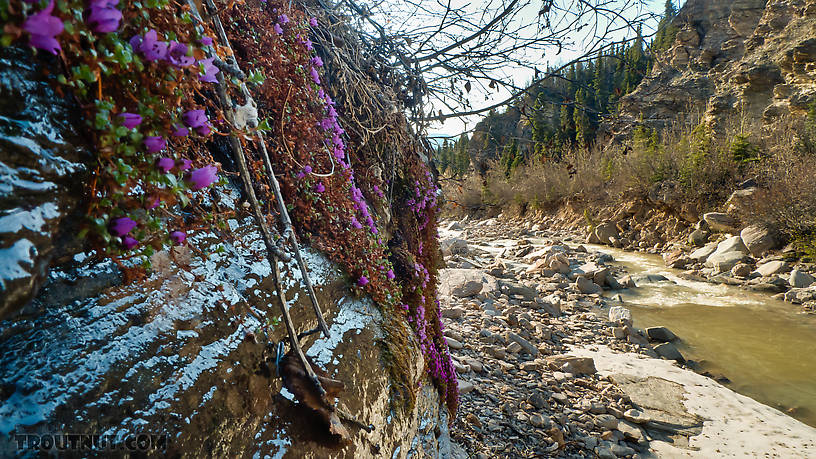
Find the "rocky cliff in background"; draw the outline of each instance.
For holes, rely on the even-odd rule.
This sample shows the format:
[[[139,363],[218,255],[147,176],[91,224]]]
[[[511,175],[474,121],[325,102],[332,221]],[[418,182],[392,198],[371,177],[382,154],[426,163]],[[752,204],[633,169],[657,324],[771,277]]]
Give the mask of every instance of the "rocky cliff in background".
[[[680,11],[673,24],[679,29],[672,48],[657,57],[651,73],[634,92],[621,99],[620,113],[603,127],[607,136],[620,139],[641,123],[661,130],[676,121],[696,123],[701,115],[704,122],[716,130],[728,127],[729,123],[741,122],[744,127],[767,127],[779,125],[789,116],[802,118],[810,104],[816,101],[816,0],[688,0]]]

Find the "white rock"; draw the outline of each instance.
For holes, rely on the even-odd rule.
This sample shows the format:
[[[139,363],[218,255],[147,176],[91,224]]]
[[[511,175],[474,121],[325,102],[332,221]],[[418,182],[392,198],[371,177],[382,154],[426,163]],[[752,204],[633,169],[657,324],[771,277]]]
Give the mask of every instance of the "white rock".
[[[806,288],[813,284],[816,280],[814,277],[807,273],[795,269],[790,273],[789,284],[794,288]]]
[[[614,306],[610,308],[608,315],[610,321],[617,324],[628,325],[632,325],[632,317],[631,313],[627,308],[620,306]]]

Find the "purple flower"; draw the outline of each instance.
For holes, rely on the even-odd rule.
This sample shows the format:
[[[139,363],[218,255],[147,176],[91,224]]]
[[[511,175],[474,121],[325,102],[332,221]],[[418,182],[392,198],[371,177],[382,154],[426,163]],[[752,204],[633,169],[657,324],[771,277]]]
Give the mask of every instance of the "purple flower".
[[[395,275],[392,269],[390,269],[386,272],[386,276],[389,280],[393,280],[395,277]]]
[[[30,34],[29,44],[34,47],[51,53],[57,55],[57,51],[62,49],[55,37],[60,34],[65,29],[62,20],[57,17],[50,15],[54,8],[54,1],[52,0],[48,6],[42,10],[28,17],[21,27]]]
[[[357,284],[360,287],[362,287],[368,284],[369,282],[369,281],[366,276],[363,275],[358,279]]]
[[[189,170],[192,166],[192,161],[188,159],[181,159],[180,162],[179,166],[179,170],[184,171]]]
[[[200,110],[191,110],[184,113],[182,117],[184,124],[192,128],[197,128],[206,125],[208,119],[206,114],[204,110],[198,109]]]
[[[139,245],[139,241],[134,238],[130,236],[127,236],[123,238],[122,243],[128,251],[134,248]]]
[[[213,44],[213,40],[211,37],[207,36],[203,36],[200,41],[201,44],[205,46],[210,46]]]
[[[317,27],[318,25],[318,21],[316,17],[311,17],[309,20],[309,24],[313,27]]]
[[[211,132],[211,128],[208,123],[204,125],[197,128],[196,127],[196,131],[199,135],[204,136],[208,136]]]
[[[148,200],[149,203],[146,208],[149,210],[156,209],[154,208],[158,207],[161,201],[159,197],[158,198],[157,196],[152,198],[152,201],[149,197]]]
[[[166,142],[163,137],[157,136],[149,136],[144,139],[144,143],[149,153],[156,153],[161,151],[166,148]]]
[[[173,130],[171,134],[176,137],[186,137],[189,133],[189,131],[184,125],[180,124],[174,124],[173,126]]]
[[[306,175],[311,173],[313,171],[312,170],[311,166],[307,165],[303,168],[303,169],[297,176],[298,179],[301,179],[306,177]]]
[[[273,27],[273,31],[278,35],[282,35],[283,34],[283,30],[281,26],[279,24],[275,24]]]
[[[122,118],[122,125],[128,129],[132,129],[139,125],[144,120],[140,115],[132,113],[124,112],[119,115],[120,118]]]
[[[143,38],[138,36],[134,37],[129,41],[134,50],[139,51],[147,61],[152,61],[163,60],[167,58],[168,48],[168,44],[162,41],[158,41],[156,30],[150,29]]]
[[[280,24],[286,24],[290,21],[287,15],[285,14],[281,14],[278,19],[279,19]]]
[[[199,80],[204,82],[217,83],[218,81],[215,76],[220,71],[213,63],[215,56],[210,58],[204,59],[199,60],[198,63],[202,70],[199,76]]]
[[[310,71],[310,75],[315,84],[320,84],[320,79],[319,74],[315,68],[311,66]]]
[[[324,64],[322,60],[319,56],[313,56],[310,61],[313,66],[318,67],[322,67]]]
[[[351,222],[352,226],[357,229],[361,229],[362,228],[362,224],[354,217],[352,217]]]
[[[322,182],[318,182],[314,187],[314,191],[318,193],[322,193],[325,192],[325,187]]]
[[[189,47],[183,43],[172,41],[169,46],[168,56],[170,63],[177,67],[185,67],[189,66],[195,62],[195,58],[187,55]]]
[[[194,170],[189,174],[187,180],[192,186],[191,188],[196,191],[208,187],[217,180],[217,168],[211,164],[202,168]]]
[[[306,48],[308,51],[312,51],[314,49],[312,41],[310,39],[306,39],[303,43],[305,44]]]
[[[110,230],[115,236],[123,237],[131,231],[131,230],[137,226],[137,223],[133,220],[127,217],[122,217],[111,221]]]
[[[122,18],[122,12],[116,8],[119,0],[92,0],[90,4],[89,11],[86,21],[89,27],[93,32],[98,34],[114,32],[119,28]]]
[[[185,241],[187,236],[185,232],[179,231],[172,231],[169,236],[172,241],[177,245],[182,245]]]
[[[167,157],[163,157],[158,159],[156,163],[156,167],[164,173],[168,173],[175,165],[175,161],[172,159]]]

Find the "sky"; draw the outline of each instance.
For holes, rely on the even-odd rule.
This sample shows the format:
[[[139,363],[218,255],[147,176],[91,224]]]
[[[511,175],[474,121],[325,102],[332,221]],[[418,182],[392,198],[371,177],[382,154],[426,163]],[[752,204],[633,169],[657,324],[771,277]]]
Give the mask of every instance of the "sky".
[[[557,54],[558,48],[548,49],[544,55],[539,58],[529,58],[542,70],[548,66],[554,66],[568,62],[582,55],[588,47],[592,45],[580,31],[570,35],[572,43]],[[428,134],[432,137],[457,137],[460,133],[472,130],[485,114],[481,114],[462,118],[451,118],[443,122],[436,122],[430,126]],[[510,90],[501,89],[492,93],[486,93],[475,87],[469,95],[473,108],[487,107],[507,99],[510,95]],[[512,81],[518,86],[526,86],[533,78],[533,70],[515,67],[509,65],[502,72],[501,78],[507,81]],[[662,15],[665,5],[665,0],[647,0],[640,14],[649,13],[656,15]],[[523,10],[519,20],[533,21],[537,19],[540,2],[534,2]],[[644,35],[649,35],[654,32],[657,19],[644,23]],[[635,33],[631,31],[625,34],[620,32],[614,36],[614,41],[633,37]],[[478,8],[480,4],[484,4],[489,0],[477,0],[469,3],[469,7]],[[631,11],[627,16],[635,16],[637,12]],[[620,0],[608,0],[613,3]],[[680,5],[686,2],[681,0]],[[444,113],[449,111],[443,108]]]

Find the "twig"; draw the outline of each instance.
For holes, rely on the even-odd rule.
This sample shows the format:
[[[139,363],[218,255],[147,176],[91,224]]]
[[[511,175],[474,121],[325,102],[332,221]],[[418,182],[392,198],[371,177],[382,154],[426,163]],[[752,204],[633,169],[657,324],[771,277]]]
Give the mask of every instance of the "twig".
[[[287,300],[281,284],[281,275],[278,260],[289,261],[290,257],[284,253],[273,243],[272,236],[255,195],[242,146],[235,135],[230,135],[230,142],[249,201],[254,212],[256,221],[261,228],[262,235],[269,254],[269,262],[272,268],[274,286],[277,293],[279,304],[292,348],[303,366],[306,373],[313,382],[321,397],[326,393],[314,371],[309,364],[298,341],[297,334],[289,312]],[[227,92],[223,74],[219,72],[218,76],[217,93],[226,118],[231,125],[235,124],[233,106]],[[210,17],[223,43],[229,47],[229,41],[217,14],[217,10],[212,0],[206,0],[207,7],[210,11]],[[274,174],[271,169],[271,164],[268,164],[271,179],[275,189],[279,207],[285,209]],[[187,1],[196,16],[200,18],[199,12],[194,0]],[[242,89],[249,99],[248,89],[242,83]],[[266,154],[265,146],[262,142],[265,161],[269,162]],[[318,314],[318,320],[325,327],[321,314]],[[307,283],[309,276],[304,276]],[[295,250],[299,257],[299,250]]]

